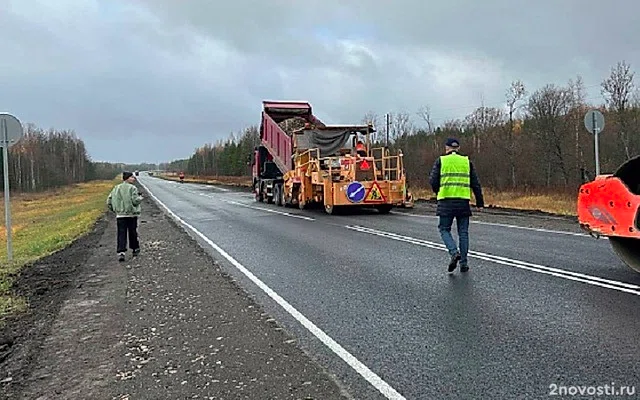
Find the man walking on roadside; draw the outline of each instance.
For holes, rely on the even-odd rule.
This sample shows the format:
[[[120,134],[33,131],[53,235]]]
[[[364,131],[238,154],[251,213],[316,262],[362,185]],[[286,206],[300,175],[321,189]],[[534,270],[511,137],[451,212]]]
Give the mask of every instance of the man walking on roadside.
[[[127,250],[127,235],[129,240],[129,247],[133,252],[133,256],[137,256],[140,251],[137,230],[138,217],[141,213],[141,209],[140,205],[143,198],[138,191],[137,187],[133,184],[136,180],[135,176],[130,172],[124,172],[122,176],[123,182],[114,187],[108,197],[107,201],[108,209],[116,214],[117,226],[117,252],[119,261],[125,261],[125,254]]]
[[[472,190],[476,200],[476,206],[479,210],[484,207],[484,201],[481,186],[473,165],[467,156],[458,154],[460,145],[457,139],[449,138],[445,144],[445,155],[438,157],[433,166],[430,178],[430,183],[433,190],[437,195],[437,209],[436,213],[439,217],[439,231],[442,239],[451,257],[447,271],[451,274],[460,262],[461,272],[469,271],[467,256],[469,247],[469,221],[472,214],[470,204]],[[451,234],[451,229],[454,218],[456,220],[459,242],[459,250]]]

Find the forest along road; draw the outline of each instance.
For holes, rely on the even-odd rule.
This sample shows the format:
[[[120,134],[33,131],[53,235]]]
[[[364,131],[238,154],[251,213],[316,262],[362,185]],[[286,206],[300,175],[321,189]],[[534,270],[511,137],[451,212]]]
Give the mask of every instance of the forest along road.
[[[640,332],[640,276],[622,265],[611,251],[607,240],[596,240],[574,230],[534,229],[513,225],[484,214],[475,218],[470,230],[472,251],[469,274],[446,274],[448,256],[437,233],[437,219],[427,215],[413,215],[400,210],[389,215],[371,213],[331,216],[320,210],[301,210],[254,202],[251,194],[218,187],[176,183],[142,175],[139,180],[155,199],[171,211],[249,293],[297,337],[304,348],[344,382],[356,399],[492,398],[538,398],[560,393],[560,386],[612,386],[616,391],[627,385],[640,390],[640,349],[636,333]]]

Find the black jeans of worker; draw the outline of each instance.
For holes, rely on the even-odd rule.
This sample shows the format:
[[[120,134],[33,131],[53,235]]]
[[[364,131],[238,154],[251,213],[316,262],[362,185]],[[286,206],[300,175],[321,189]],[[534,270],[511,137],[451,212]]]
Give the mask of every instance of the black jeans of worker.
[[[117,253],[125,253],[127,249],[127,236],[129,240],[129,248],[135,251],[139,249],[139,244],[137,230],[138,217],[121,217],[117,219]]]

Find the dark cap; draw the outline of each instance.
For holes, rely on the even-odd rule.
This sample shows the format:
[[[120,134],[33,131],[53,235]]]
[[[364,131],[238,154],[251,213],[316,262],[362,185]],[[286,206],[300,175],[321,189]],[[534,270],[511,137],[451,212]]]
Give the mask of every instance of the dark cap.
[[[123,171],[122,177],[123,181],[126,180],[132,176],[133,176],[133,173],[126,171],[124,173]]]
[[[457,139],[453,138],[448,138],[446,141],[445,145],[449,147],[451,147],[455,148],[459,147],[459,142]]]

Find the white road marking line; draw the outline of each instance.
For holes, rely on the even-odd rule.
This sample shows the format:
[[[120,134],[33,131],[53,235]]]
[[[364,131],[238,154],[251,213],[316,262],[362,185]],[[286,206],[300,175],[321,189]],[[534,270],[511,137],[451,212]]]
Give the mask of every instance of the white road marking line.
[[[256,210],[273,213],[277,214],[291,217],[298,218],[310,221],[315,221],[315,219],[311,217],[284,212],[265,208],[252,206],[242,203],[234,201],[228,200],[222,200],[227,203],[240,206]]]
[[[140,182],[154,200],[160,205],[177,221],[192,231],[213,248],[246,276],[284,309],[346,363],[370,383],[379,391],[389,399],[398,400],[406,400],[404,397],[334,340],[269,287],[235,259],[198,230],[183,220],[178,216],[163,203],[141,182]]]
[[[496,263],[523,269],[550,275],[562,278],[620,291],[637,295],[640,295],[640,286],[623,282],[616,281],[598,277],[527,262],[475,251],[470,251],[469,256]],[[344,226],[348,229],[360,232],[414,244],[439,250],[447,251],[446,247],[442,244],[392,233],[359,226]]]
[[[496,223],[481,221],[476,221],[472,220],[471,223],[476,224],[509,228],[541,232],[548,233],[560,234],[574,236],[578,236],[582,237],[591,238],[587,233],[581,233],[565,231],[553,230],[541,228],[535,228],[509,224]],[[421,215],[412,213],[404,212],[392,211],[393,214],[398,215],[407,216],[405,217],[424,218],[437,219],[437,216],[427,215]],[[606,237],[601,237],[601,239],[606,239]]]

